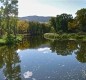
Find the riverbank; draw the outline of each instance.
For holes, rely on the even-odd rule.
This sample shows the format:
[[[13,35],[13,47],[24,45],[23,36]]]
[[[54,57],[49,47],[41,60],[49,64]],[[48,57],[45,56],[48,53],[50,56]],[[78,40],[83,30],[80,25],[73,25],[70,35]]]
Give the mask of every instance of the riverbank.
[[[22,41],[23,37],[22,35],[17,35],[16,38],[12,35],[11,36],[8,40],[7,36],[4,35],[4,36],[0,38],[0,45],[5,45],[17,43]]]
[[[65,33],[61,34],[53,33],[45,33],[44,36],[46,39],[53,40],[82,40],[86,41],[86,34],[74,33]]]

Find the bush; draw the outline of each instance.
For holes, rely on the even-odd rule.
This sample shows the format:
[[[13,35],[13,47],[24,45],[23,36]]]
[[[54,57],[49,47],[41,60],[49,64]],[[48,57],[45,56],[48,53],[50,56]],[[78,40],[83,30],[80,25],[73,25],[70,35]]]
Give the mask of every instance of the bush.
[[[7,45],[8,44],[12,44],[16,41],[14,36],[12,35],[7,35],[6,40]]]

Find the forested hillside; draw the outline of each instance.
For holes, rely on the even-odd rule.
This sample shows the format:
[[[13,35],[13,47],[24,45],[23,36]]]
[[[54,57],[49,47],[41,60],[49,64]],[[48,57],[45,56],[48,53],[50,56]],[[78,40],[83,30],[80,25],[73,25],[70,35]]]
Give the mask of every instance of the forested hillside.
[[[23,17],[19,17],[20,20],[24,20],[37,22],[48,22],[51,17],[38,16],[27,16]]]

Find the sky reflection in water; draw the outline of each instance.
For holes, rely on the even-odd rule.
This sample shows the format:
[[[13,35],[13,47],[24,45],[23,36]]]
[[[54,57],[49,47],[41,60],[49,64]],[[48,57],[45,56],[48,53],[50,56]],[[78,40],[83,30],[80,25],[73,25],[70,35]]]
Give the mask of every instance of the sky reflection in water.
[[[78,41],[48,41],[44,39],[39,37],[33,38],[29,37],[24,43],[24,41],[16,46],[6,46],[0,47],[0,80],[6,80],[4,79],[13,80],[86,80],[86,46],[86,42]]]

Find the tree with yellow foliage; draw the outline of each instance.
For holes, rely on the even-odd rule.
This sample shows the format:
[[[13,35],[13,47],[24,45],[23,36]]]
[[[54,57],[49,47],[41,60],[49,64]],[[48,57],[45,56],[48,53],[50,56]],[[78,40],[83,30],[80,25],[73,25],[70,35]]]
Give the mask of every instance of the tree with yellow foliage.
[[[19,33],[23,34],[27,32],[29,25],[30,24],[26,21],[19,20],[17,24],[17,28],[18,32]]]

